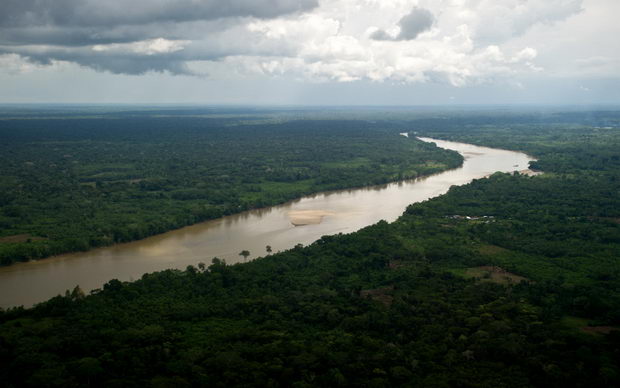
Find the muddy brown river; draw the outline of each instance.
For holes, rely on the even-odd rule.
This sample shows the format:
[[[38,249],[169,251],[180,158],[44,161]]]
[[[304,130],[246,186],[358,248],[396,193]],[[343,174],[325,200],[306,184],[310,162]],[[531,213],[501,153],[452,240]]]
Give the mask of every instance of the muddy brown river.
[[[476,146],[468,144],[421,138],[426,141],[434,141],[440,147],[457,151],[464,155],[465,161],[462,167],[424,178],[371,187],[322,193],[301,198],[278,206],[250,211],[198,224],[137,241],[84,252],[64,255],[0,268],[0,308],[21,305],[30,306],[71,289],[78,285],[86,292],[99,287],[114,277],[123,281],[141,278],[142,274],[171,268],[183,269],[201,262],[209,264],[214,256],[224,259],[231,264],[265,255],[266,246],[270,245],[274,252],[291,248],[300,243],[306,245],[325,235],[353,232],[380,220],[393,221],[400,216],[409,204],[426,200],[444,193],[453,185],[462,185],[498,171],[506,172],[525,170],[533,158],[523,153]],[[246,259],[238,254],[244,249],[251,253]]]

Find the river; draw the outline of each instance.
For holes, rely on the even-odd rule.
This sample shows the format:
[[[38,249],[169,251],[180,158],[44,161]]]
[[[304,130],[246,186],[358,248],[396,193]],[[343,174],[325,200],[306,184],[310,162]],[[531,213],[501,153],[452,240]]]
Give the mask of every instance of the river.
[[[400,216],[409,204],[426,200],[444,193],[453,185],[463,185],[475,179],[487,176],[497,171],[508,172],[527,169],[531,157],[523,153],[426,138],[420,138],[425,141],[433,141],[440,147],[457,151],[466,158],[461,167],[423,178],[384,185],[316,194],[273,207],[249,211],[198,224],[137,241],[83,252],[63,255],[0,268],[0,308],[22,305],[29,306],[48,299],[78,285],[86,292],[99,287],[111,279],[116,278],[123,281],[139,279],[142,274],[171,268],[185,269],[189,265],[196,266],[200,261],[209,264],[214,256],[224,259],[230,264],[252,259],[266,254],[265,246],[270,245],[274,252],[291,248],[297,244],[309,244],[325,235],[353,232],[383,219],[390,222]],[[247,259],[239,255],[242,250],[248,250],[250,254]]]

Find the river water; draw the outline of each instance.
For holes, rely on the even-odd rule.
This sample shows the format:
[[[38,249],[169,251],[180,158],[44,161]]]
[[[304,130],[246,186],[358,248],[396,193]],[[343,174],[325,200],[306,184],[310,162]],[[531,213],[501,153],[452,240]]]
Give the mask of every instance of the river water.
[[[198,224],[137,241],[84,252],[64,255],[0,268],[0,308],[21,305],[29,306],[48,299],[78,285],[86,292],[99,287],[114,277],[122,281],[138,279],[145,273],[172,268],[182,269],[203,262],[208,265],[213,257],[223,258],[230,264],[252,259],[266,254],[266,246],[270,245],[274,252],[291,248],[300,243],[306,245],[325,235],[353,232],[380,220],[393,221],[404,212],[407,205],[441,195],[453,185],[463,185],[475,179],[484,177],[497,171],[508,172],[527,169],[531,157],[523,153],[476,146],[468,144],[421,138],[425,141],[434,141],[440,147],[460,152],[466,158],[462,167],[427,177],[385,185],[316,194],[273,207],[254,210]],[[244,249],[251,253],[246,259],[238,254]]]

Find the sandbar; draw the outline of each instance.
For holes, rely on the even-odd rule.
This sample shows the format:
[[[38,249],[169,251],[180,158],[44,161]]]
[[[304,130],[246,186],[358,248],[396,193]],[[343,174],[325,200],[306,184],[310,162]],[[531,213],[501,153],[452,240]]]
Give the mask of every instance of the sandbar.
[[[299,226],[315,224],[320,224],[325,216],[333,215],[333,213],[328,211],[322,210],[295,210],[288,213],[289,218],[291,222],[294,226]]]

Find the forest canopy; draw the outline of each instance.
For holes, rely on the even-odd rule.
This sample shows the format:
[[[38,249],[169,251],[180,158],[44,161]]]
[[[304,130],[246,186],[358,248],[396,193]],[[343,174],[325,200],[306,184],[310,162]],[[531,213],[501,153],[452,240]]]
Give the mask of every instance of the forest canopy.
[[[0,121],[0,264],[6,264],[139,239],[213,218],[280,203],[308,194],[326,190],[373,185],[430,174],[461,165],[462,157],[455,152],[443,150],[415,139],[399,136],[394,124],[354,120],[313,120],[254,123],[243,115],[227,118],[172,116],[174,112],[146,111],[136,117],[128,112],[110,112],[93,117],[74,112],[49,113],[45,116],[12,116],[9,110]]]
[[[133,283],[113,279],[87,296],[78,288],[29,309],[15,308],[0,313],[0,380],[8,386],[154,386],[244,386],[297,387],[325,386],[522,387],[620,387],[620,193],[620,114],[595,112],[562,115],[514,114],[502,118],[492,113],[433,118],[404,119],[401,112],[390,112],[376,116],[383,127],[443,138],[524,151],[539,159],[531,165],[544,173],[537,176],[499,173],[450,190],[446,195],[410,206],[395,223],[380,222],[348,235],[325,236],[307,247],[300,246],[243,264],[228,265],[215,257],[182,271],[170,270],[145,275]]]

